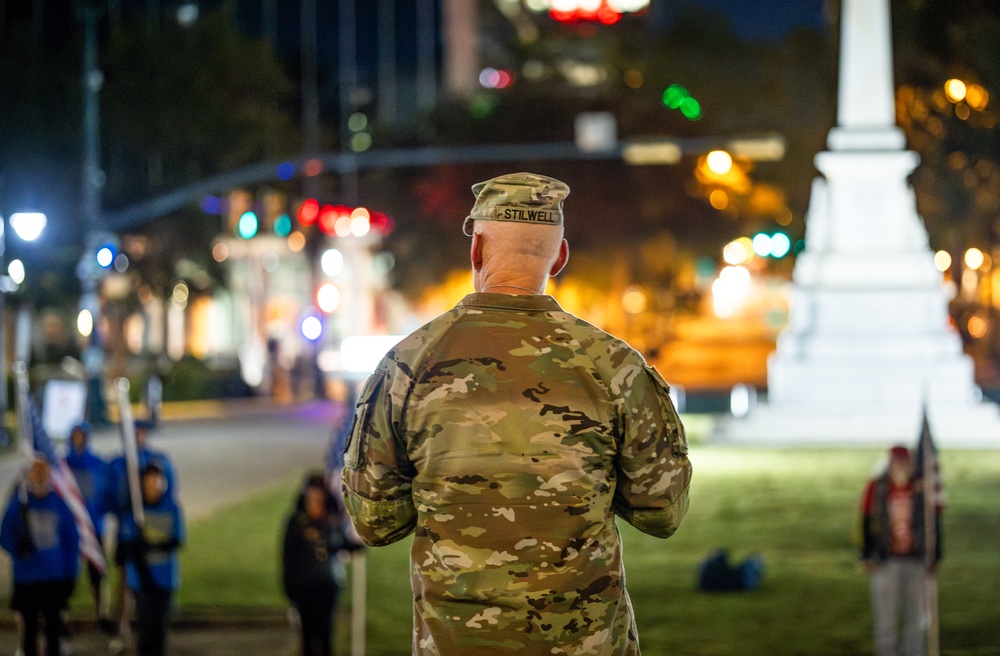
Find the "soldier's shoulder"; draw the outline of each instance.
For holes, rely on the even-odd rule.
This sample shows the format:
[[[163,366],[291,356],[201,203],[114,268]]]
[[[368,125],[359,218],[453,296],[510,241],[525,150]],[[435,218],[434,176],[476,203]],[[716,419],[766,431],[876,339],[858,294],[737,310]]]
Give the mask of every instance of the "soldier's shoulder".
[[[390,349],[383,361],[383,367],[395,366],[407,372],[413,372],[426,357],[433,345],[440,341],[443,337],[459,318],[460,308],[454,308],[432,319],[405,337]]]
[[[617,368],[626,363],[631,363],[645,365],[645,361],[642,355],[624,340],[571,313],[562,310],[557,312],[550,312],[552,318],[562,324],[567,331],[581,346],[596,364],[606,364],[613,368]]]

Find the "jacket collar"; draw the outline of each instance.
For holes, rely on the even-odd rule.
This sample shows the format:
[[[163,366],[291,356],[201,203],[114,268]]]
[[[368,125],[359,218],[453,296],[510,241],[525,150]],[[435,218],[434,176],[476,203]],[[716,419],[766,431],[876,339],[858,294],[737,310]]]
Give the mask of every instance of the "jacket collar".
[[[564,311],[554,298],[548,295],[514,295],[498,293],[472,293],[463,298],[458,305],[464,307],[490,308],[523,311],[545,312],[550,311]]]

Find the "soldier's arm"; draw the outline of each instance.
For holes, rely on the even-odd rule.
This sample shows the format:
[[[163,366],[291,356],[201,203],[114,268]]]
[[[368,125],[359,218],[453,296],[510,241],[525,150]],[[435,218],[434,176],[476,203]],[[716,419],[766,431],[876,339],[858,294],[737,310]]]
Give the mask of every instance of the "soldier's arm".
[[[618,400],[620,434],[619,453],[616,463],[617,483],[613,504],[616,513],[639,530],[657,537],[666,538],[674,533],[687,512],[691,469],[684,429],[669,396],[669,388],[657,372],[641,363],[630,363],[617,372],[612,390]]]
[[[353,426],[347,442],[343,475],[344,500],[358,534],[365,543],[372,546],[381,546],[400,540],[414,529],[417,517],[411,494],[412,466],[408,459],[404,442],[397,433],[397,420],[401,413],[405,392],[400,390],[409,387],[409,380],[396,368],[397,377],[390,374],[393,365],[388,363],[381,366],[368,381],[359,397]]]

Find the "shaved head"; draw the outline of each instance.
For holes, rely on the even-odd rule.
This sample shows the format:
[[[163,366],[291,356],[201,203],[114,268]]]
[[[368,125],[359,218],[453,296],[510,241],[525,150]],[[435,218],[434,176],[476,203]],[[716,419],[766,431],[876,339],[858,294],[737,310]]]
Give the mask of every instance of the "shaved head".
[[[472,252],[472,262],[476,291],[484,291],[498,287],[526,288],[542,294],[550,275],[555,275],[562,269],[568,258],[568,248],[564,239],[562,226],[536,225],[510,222],[476,221],[474,225]]]

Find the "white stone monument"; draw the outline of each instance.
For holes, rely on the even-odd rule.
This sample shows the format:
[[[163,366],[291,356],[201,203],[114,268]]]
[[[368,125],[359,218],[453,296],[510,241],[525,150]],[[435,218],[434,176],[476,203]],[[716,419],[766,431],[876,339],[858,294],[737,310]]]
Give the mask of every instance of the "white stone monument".
[[[917,154],[905,149],[905,134],[896,126],[889,0],[843,0],[837,126],[829,133],[828,150],[817,155],[816,164],[824,176],[814,181],[807,218],[806,247],[796,262],[790,320],[768,362],[768,404],[757,407],[744,419],[720,426],[720,438],[755,443],[848,444],[915,443],[919,433],[922,405],[926,405],[934,437],[941,445],[1000,446],[1000,416],[995,405],[981,403],[982,393],[974,383],[972,361],[963,351],[959,336],[949,324],[946,296],[908,178],[919,162]]]

